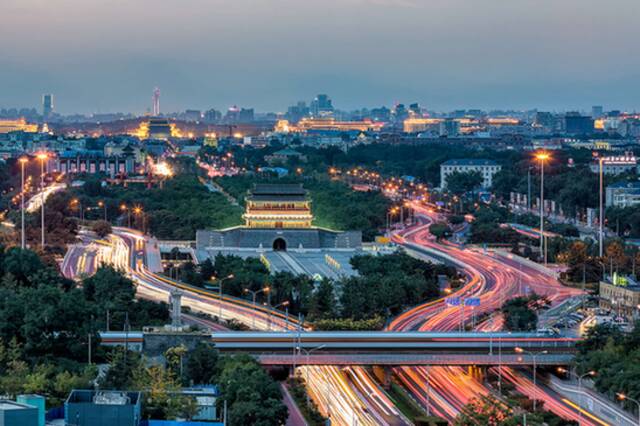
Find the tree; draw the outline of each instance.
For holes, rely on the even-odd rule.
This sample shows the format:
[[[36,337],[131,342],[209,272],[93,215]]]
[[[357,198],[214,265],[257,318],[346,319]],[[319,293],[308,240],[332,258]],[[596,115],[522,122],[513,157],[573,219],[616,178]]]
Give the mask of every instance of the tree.
[[[460,195],[473,190],[481,186],[483,182],[483,177],[481,172],[477,171],[462,172],[454,171],[446,177],[446,189],[453,193]]]
[[[311,297],[309,311],[309,318],[314,319],[331,318],[336,314],[335,309],[336,303],[333,283],[326,278],[321,281]]]
[[[10,273],[21,286],[26,286],[30,285],[29,277],[45,267],[38,255],[33,251],[26,249],[22,249],[19,247],[12,247],[5,252],[3,263],[3,269],[5,273]]]
[[[189,354],[186,365],[186,376],[189,382],[195,385],[208,384],[215,383],[217,377],[219,373],[218,368],[218,363],[219,359],[218,355],[218,351],[214,349],[212,345],[208,344],[200,343]]]
[[[537,329],[537,323],[538,319],[536,311],[532,307],[538,299],[536,295],[529,297],[519,297],[509,300],[503,305],[502,310],[505,322],[505,326],[508,330],[515,331],[533,331]]]
[[[455,426],[473,426],[477,425],[492,426],[499,426],[506,425],[512,413],[509,407],[491,395],[487,395],[472,399],[467,405],[465,405],[455,421]]]
[[[429,228],[430,233],[436,237],[439,240],[446,238],[451,236],[451,230],[447,224],[443,222],[439,222],[439,223],[432,224]]]
[[[92,225],[92,231],[96,233],[100,238],[103,238],[108,235],[112,233],[112,228],[110,223],[106,221],[102,220],[97,220],[99,221],[95,221]]]
[[[132,388],[134,381],[133,375],[134,371],[139,371],[142,367],[142,360],[139,353],[125,350],[123,347],[116,347],[107,355],[108,367],[105,374],[99,380],[99,385],[101,389],[106,389],[123,390]]]
[[[284,424],[288,415],[287,407],[282,403],[282,397],[278,384],[273,381],[254,359],[245,354],[231,357],[224,357],[223,366],[219,381],[223,398],[228,404],[229,423],[241,425],[258,425],[267,426]]]

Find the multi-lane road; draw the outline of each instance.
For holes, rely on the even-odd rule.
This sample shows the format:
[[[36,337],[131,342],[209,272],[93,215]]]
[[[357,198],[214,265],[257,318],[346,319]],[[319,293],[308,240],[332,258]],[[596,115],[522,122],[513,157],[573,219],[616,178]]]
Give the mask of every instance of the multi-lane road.
[[[444,299],[430,302],[407,311],[390,323],[388,330],[451,331],[466,327],[483,314],[489,315],[488,319],[477,324],[479,331],[499,330],[502,326],[501,316],[492,314],[509,298],[532,293],[547,296],[555,305],[580,293],[576,290],[563,287],[548,270],[510,255],[463,248],[447,242],[436,242],[429,232],[429,225],[436,219],[433,214],[416,206],[418,224],[393,235],[396,242],[427,258],[433,258],[456,265],[467,276],[466,285],[449,297],[464,299],[473,297],[479,299],[480,305],[473,308],[448,305]],[[137,285],[138,296],[156,300],[166,301],[170,292],[177,287],[183,291],[183,304],[193,310],[226,319],[234,319],[258,330],[292,330],[298,327],[294,321],[288,321],[281,313],[261,307],[254,307],[249,301],[224,296],[221,300],[216,293],[188,286],[150,271],[146,264],[147,252],[153,249],[141,233],[122,228],[116,228],[113,235],[103,242],[87,234],[81,234],[82,244],[70,248],[62,266],[64,274],[70,277],[93,273],[100,263],[111,264],[127,272]],[[324,415],[331,417],[333,424],[353,425],[408,424],[408,420],[402,416],[378,383],[365,368],[355,366],[347,368],[320,366],[298,367],[298,373],[308,380],[308,391]],[[452,420],[465,404],[475,397],[492,392],[474,373],[459,367],[394,367],[394,376],[429,412]],[[521,392],[544,401],[547,408],[566,418],[578,420],[580,416],[578,407],[543,388],[525,385],[529,377],[499,365],[496,370],[503,380],[513,382]],[[608,424],[589,413],[582,416],[583,424],[592,425]]]
[[[489,314],[489,319],[477,325],[481,331],[497,330],[502,327],[502,318],[493,314],[510,298],[534,293],[546,297],[555,305],[567,299],[579,295],[580,291],[562,286],[549,270],[514,256],[481,250],[463,248],[446,241],[438,242],[429,232],[430,224],[440,219],[437,214],[415,204],[418,221],[416,225],[395,234],[393,238],[396,242],[424,255],[456,266],[466,274],[467,282],[462,288],[449,296],[463,301],[459,306],[451,306],[443,299],[428,303],[405,312],[390,324],[389,330],[407,330],[411,329],[441,331],[452,330],[470,325],[475,317]],[[473,372],[459,367],[399,367],[394,370],[398,379],[428,411],[452,420],[471,399],[492,392]],[[601,425],[608,424],[591,413],[584,412],[580,414],[581,409],[540,386],[534,387],[526,375],[500,365],[494,369],[500,380],[510,381],[521,392],[529,397],[544,401],[546,408],[565,418],[581,422],[586,425]],[[479,306],[465,307],[464,301],[467,297],[479,300]]]

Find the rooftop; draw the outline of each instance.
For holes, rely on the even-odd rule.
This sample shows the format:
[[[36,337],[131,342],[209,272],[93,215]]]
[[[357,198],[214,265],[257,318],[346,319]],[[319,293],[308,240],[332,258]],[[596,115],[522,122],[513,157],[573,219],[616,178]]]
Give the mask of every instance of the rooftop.
[[[36,408],[34,406],[19,403],[14,401],[8,400],[0,400],[0,411],[17,410],[31,409],[31,410]]]
[[[619,188],[623,188],[636,189],[640,190],[640,181],[624,181],[615,183],[606,186],[608,187],[606,188],[615,188],[613,189]]]
[[[497,166],[498,164],[496,161],[487,159],[451,159],[441,164],[443,165],[456,166]]]

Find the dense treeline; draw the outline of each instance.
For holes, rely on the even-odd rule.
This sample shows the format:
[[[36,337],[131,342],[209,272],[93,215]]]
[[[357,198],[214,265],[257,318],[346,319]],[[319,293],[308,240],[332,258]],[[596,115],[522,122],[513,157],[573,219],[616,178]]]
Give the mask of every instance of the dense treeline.
[[[597,325],[589,330],[585,340],[579,345],[580,353],[576,360],[578,371],[582,373],[590,371],[597,372],[593,378],[597,389],[613,398],[619,393],[623,393],[636,400],[640,399],[640,343],[640,323],[636,323],[632,332],[625,334],[616,326],[608,324]],[[635,410],[636,405],[632,404],[627,407]]]
[[[156,187],[149,189],[143,186],[130,185],[129,187],[113,186],[103,187],[98,180],[89,179],[82,188],[77,189],[74,194],[83,206],[93,208],[84,216],[88,219],[100,219],[104,214],[103,210],[94,208],[100,202],[106,202],[108,219],[119,217],[123,224],[127,224],[130,214],[132,226],[142,229],[144,225],[157,238],[193,240],[197,229],[214,228],[223,228],[240,224],[241,209],[230,204],[222,194],[212,192],[199,181],[196,173],[187,171],[166,181],[163,188]],[[129,207],[140,206],[144,212],[145,217],[121,210],[122,205]]]
[[[223,405],[226,400],[228,411],[227,424],[274,426],[284,424],[289,413],[282,401],[282,395],[278,384],[250,355],[221,356],[213,346],[205,343],[199,343],[191,352],[183,345],[170,348],[164,353],[165,363],[150,362],[138,353],[127,352],[122,348],[114,349],[110,355],[108,368],[98,383],[101,389],[134,390],[145,390],[143,397],[143,418],[160,420],[180,418],[190,420],[197,414],[197,407],[194,400],[179,393],[180,389],[185,386],[218,384],[221,395],[217,402],[219,412],[223,413]]]
[[[242,297],[245,288],[255,291],[269,286],[271,292],[260,294],[256,300],[260,303],[270,301],[273,307],[286,302],[291,315],[301,314],[315,323],[317,328],[328,329],[380,329],[386,321],[408,307],[420,304],[439,296],[438,275],[444,275],[451,278],[456,276],[455,268],[432,264],[415,259],[403,253],[376,256],[360,255],[351,259],[351,264],[359,275],[352,277],[346,277],[336,281],[325,279],[315,282],[306,275],[294,275],[288,272],[269,273],[268,269],[256,258],[243,258],[232,256],[217,255],[212,262],[208,260],[200,264],[198,268],[188,263],[182,266],[179,277],[186,282],[201,286],[218,284],[213,277],[224,278],[223,293]]]
[[[98,330],[106,328],[108,310],[112,329],[122,329],[128,311],[131,327],[164,323],[168,318],[167,305],[146,301],[136,301],[133,297],[135,290],[132,282],[111,268],[99,269],[95,276],[85,280],[81,288],[74,282],[63,278],[55,267],[45,264],[34,252],[15,247],[7,249],[0,248],[0,348],[0,393],[10,395],[22,393],[39,393],[46,396],[50,405],[58,406],[72,388],[86,388],[97,372],[86,365],[90,339],[95,362],[105,356],[99,345]]]

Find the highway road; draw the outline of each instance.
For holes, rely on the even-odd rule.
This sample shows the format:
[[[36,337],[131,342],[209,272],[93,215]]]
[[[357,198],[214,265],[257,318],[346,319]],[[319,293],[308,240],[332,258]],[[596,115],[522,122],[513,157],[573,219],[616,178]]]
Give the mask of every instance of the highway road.
[[[484,314],[490,314],[501,307],[503,303],[511,298],[532,293],[547,297],[554,306],[581,293],[577,290],[563,287],[551,273],[540,266],[521,261],[515,256],[464,248],[446,241],[439,242],[428,232],[430,224],[441,219],[438,215],[419,205],[414,205],[419,223],[394,235],[394,241],[426,255],[456,266],[466,273],[467,282],[463,287],[449,296],[462,299],[477,298],[480,302],[479,307],[451,306],[443,299],[424,304],[409,310],[396,318],[388,328],[394,330],[407,330],[412,329],[442,331],[453,330],[470,325],[474,317]],[[458,367],[402,367],[394,370],[400,383],[410,390],[414,398],[431,412],[451,420],[459,413],[462,407],[475,397],[492,392],[471,371]],[[548,409],[563,417],[577,421],[581,418],[577,409],[541,388],[536,389],[531,385],[517,388],[526,395],[544,400]],[[515,371],[499,365],[495,370],[500,378],[515,383],[526,383],[524,376]],[[498,316],[478,325],[481,330],[498,330],[502,325],[503,320]],[[601,425],[595,416],[582,416],[583,425]]]
[[[217,293],[191,287],[150,271],[147,267],[147,252],[155,249],[149,245],[149,239],[139,232],[125,228],[114,228],[114,233],[104,240],[98,240],[93,233],[85,231],[80,232],[80,243],[70,247],[63,260],[61,267],[66,277],[75,279],[93,274],[100,264],[109,264],[123,271],[137,284],[137,296],[158,301],[167,301],[171,290],[179,287],[183,292],[182,303],[193,311],[228,319],[235,319],[254,329],[261,330],[294,330],[299,327],[293,319],[288,321],[280,311],[269,312],[266,308],[259,306],[255,308],[246,300],[224,296],[221,301]],[[378,404],[373,402],[387,398],[383,390],[371,380],[369,393],[375,397],[366,397],[357,391],[355,383],[338,367],[319,366],[299,368],[296,373],[306,377],[306,371],[310,372],[308,389],[323,414],[332,417],[332,425],[346,425],[409,424],[400,420],[386,421],[384,413],[378,413]],[[330,389],[335,397],[328,406],[326,398],[321,398],[318,389]]]

